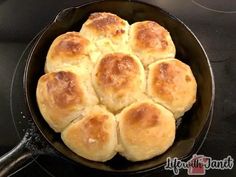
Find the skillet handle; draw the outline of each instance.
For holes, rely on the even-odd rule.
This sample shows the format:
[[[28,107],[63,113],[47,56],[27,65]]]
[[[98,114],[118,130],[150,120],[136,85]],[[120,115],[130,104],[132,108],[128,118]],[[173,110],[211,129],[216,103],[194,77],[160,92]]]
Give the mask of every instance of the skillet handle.
[[[29,163],[32,159],[33,155],[32,151],[28,148],[28,145],[31,144],[31,137],[30,139],[28,133],[26,133],[24,137],[18,145],[16,146],[9,152],[0,157],[0,177],[6,177],[22,168]]]

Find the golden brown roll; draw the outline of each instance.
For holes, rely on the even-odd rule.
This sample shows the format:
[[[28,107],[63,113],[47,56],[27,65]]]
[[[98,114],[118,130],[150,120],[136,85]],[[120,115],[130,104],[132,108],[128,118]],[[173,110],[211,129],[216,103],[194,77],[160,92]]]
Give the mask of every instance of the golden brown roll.
[[[83,115],[82,119],[73,121],[61,134],[62,139],[67,146],[74,152],[79,155],[87,159],[95,161],[99,161],[103,162],[109,160],[116,154],[117,138],[117,133],[116,129],[117,125],[114,116],[104,108],[97,106],[86,109]]]
[[[118,124],[119,132],[118,130],[119,153],[126,158],[131,161],[137,161],[146,160],[163,153],[171,146],[174,141],[175,135],[175,120],[172,113],[161,105],[153,103],[152,101],[146,100],[142,101],[136,102],[127,107],[123,109],[121,113],[117,115]]]
[[[83,72],[83,70],[79,70],[79,72],[77,68],[70,67],[65,69],[64,71],[52,72],[41,76],[38,82],[36,94],[37,98],[38,105],[41,113],[44,118],[50,126],[53,129],[57,132],[61,132],[65,126],[66,126],[73,120],[79,117],[83,109],[87,106],[98,104],[98,100],[93,89],[89,79]]]
[[[97,12],[91,14],[88,19],[83,25],[80,31],[81,34],[85,36],[94,43],[99,50],[100,50],[101,54],[104,54],[112,52],[117,52],[124,51],[128,50],[127,44],[128,40],[128,35],[129,25],[127,21],[126,21],[114,14],[105,12]]]
[[[139,57],[144,65],[145,66],[146,66],[155,61],[165,58],[171,58],[175,57],[175,46],[168,31],[157,23],[153,21],[144,21],[140,22],[137,22],[132,24],[130,28],[129,43],[133,53]]]
[[[56,38],[51,45],[48,52],[45,65],[45,72],[52,72],[63,69],[63,67],[70,65],[72,65],[85,68],[89,70],[90,70],[92,65],[91,60],[95,60],[94,63],[96,60],[95,47],[88,39],[83,36],[78,32],[68,32],[66,33],[61,35]]]
[[[190,109],[194,103],[196,99],[197,84],[193,74],[189,66],[182,62],[176,59],[170,59],[166,60],[157,61],[149,66],[149,70],[147,83],[148,93],[156,102],[161,104],[170,110],[174,113],[175,118],[178,118],[183,115],[186,111]]]
[[[95,90],[99,96],[101,103],[108,107],[108,109],[115,112],[126,106],[131,103],[140,98],[145,90],[146,83],[144,69],[140,61],[134,56],[128,54],[118,53],[111,53],[113,54],[108,54],[102,57],[98,62],[95,67],[92,77],[93,83]]]

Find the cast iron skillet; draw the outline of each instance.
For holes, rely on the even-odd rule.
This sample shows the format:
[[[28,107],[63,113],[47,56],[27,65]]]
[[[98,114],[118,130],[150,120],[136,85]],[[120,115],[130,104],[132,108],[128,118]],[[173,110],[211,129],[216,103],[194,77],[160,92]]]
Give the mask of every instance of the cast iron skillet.
[[[62,156],[78,164],[107,173],[114,174],[128,174],[145,172],[149,172],[153,170],[160,169],[164,166],[167,157],[177,157],[180,159],[185,159],[196,152],[196,146],[203,142],[203,138],[202,134],[206,133],[205,129],[208,121],[210,118],[209,113],[212,107],[214,100],[214,82],[210,64],[205,52],[198,40],[190,30],[181,21],[159,8],[148,4],[137,2],[109,0],[111,1],[102,1],[91,3],[77,7],[68,8],[60,12],[55,19],[45,30],[38,39],[29,55],[24,74],[24,85],[26,101],[33,120],[39,130],[50,145],[50,148],[55,149]],[[185,114],[178,129],[175,141],[173,145],[167,152],[162,155],[146,161],[133,163],[126,160],[118,155],[113,159],[105,163],[92,162],[76,155],[66,147],[60,138],[60,134],[55,133],[44,120],[39,111],[36,100],[35,92],[38,79],[44,74],[44,65],[48,49],[54,39],[61,34],[70,31],[79,31],[82,25],[88,17],[90,13],[100,11],[112,12],[125,19],[130,23],[137,21],[148,20],[154,20],[166,28],[170,33],[177,49],[177,58],[190,65],[196,79],[198,85],[197,100],[192,109]],[[29,143],[28,138],[24,138],[20,144],[12,151],[0,159],[0,175],[6,175],[20,167],[33,154],[26,150],[25,144]],[[35,153],[38,152],[36,147]]]

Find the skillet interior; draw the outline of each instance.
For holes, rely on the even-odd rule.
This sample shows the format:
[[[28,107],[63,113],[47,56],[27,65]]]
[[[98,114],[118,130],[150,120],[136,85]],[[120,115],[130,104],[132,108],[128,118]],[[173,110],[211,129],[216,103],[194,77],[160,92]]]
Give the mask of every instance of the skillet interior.
[[[176,18],[170,15],[159,8],[143,3],[123,1],[101,1],[74,8],[65,9],[57,16],[53,23],[49,25],[36,43],[29,56],[25,70],[24,79],[24,84],[26,99],[27,103],[33,119],[40,131],[53,147],[67,158],[91,168],[108,171],[117,172],[131,172],[144,171],[161,167],[165,162],[167,157],[174,157],[183,158],[188,156],[194,152],[194,146],[203,140],[200,136],[209,117],[209,112],[213,103],[214,91],[214,87],[213,78],[209,62],[205,53],[198,41],[188,28]],[[44,74],[43,70],[47,52],[53,40],[59,35],[68,31],[79,31],[82,25],[88,17],[91,12],[106,11],[114,13],[132,23],[136,21],[148,20],[152,20],[156,21],[167,29],[170,33],[177,49],[177,58],[190,65],[196,79],[198,86],[197,101],[189,112],[184,115],[183,120],[177,131],[176,139],[172,147],[164,154],[147,161],[132,163],[119,156],[117,156],[109,162],[103,163],[92,162],[76,155],[66,147],[60,138],[60,134],[56,134],[43,119],[39,111],[36,100],[36,88],[39,77]]]

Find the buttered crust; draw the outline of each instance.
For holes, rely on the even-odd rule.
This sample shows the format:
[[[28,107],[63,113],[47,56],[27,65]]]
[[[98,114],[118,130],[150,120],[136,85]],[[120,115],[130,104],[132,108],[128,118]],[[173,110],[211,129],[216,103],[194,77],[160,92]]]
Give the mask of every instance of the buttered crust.
[[[122,110],[122,112],[116,116],[118,121],[119,133],[119,141],[121,146],[119,152],[123,156],[129,160],[133,161],[137,161],[146,160],[163,153],[171,146],[174,141],[175,135],[175,120],[172,113],[166,109],[162,106],[151,101],[140,101],[134,103]]]
[[[128,39],[129,25],[127,21],[121,18],[114,14],[106,12],[97,12],[91,14],[88,19],[83,25],[80,31],[81,34],[87,37],[88,37],[89,40],[95,44],[97,48],[101,55],[103,55],[112,52],[120,52],[129,51],[129,48],[127,44],[128,43]]]
[[[46,59],[45,68],[45,73],[52,72],[63,69],[65,67],[70,66],[74,66],[81,67],[84,69],[88,70],[88,72],[91,72],[92,67],[95,60],[97,59],[96,54],[96,48],[87,38],[83,36],[78,32],[68,32],[59,36],[54,40],[49,49]]]
[[[146,82],[144,69],[141,63],[138,58],[129,54],[119,53],[111,53],[113,54],[108,54],[102,57],[98,62],[96,66],[92,75],[92,79],[95,90],[99,96],[100,102],[106,106],[110,110],[113,112],[116,112],[128,105],[137,100],[141,97],[145,90]]]
[[[116,154],[117,138],[117,132],[116,130],[117,124],[113,114],[107,111],[104,107],[99,106],[95,106],[86,109],[83,114],[82,119],[77,121],[72,122],[61,134],[62,139],[67,146],[73,151],[77,154],[87,159],[95,161],[99,161],[103,162],[109,160]]]
[[[176,119],[180,117],[188,110],[192,107],[196,100],[197,85],[193,74],[189,66],[179,60],[175,59],[164,60],[158,61],[154,63],[149,66],[149,70],[147,84],[148,82],[147,91],[148,93],[154,101],[161,104],[173,112]]]
[[[131,49],[133,53],[139,57],[145,67],[151,63],[158,60],[167,58],[171,58],[175,57],[175,52],[176,52],[174,43],[173,42],[169,32],[163,27],[157,23],[153,21],[143,21],[141,22],[137,22],[132,24],[130,28],[129,37],[129,44]]]
[[[61,132],[73,119],[79,118],[82,110],[91,105],[95,105],[98,103],[98,99],[92,87],[91,81],[87,77],[82,71],[78,71],[77,68],[72,67],[68,67],[61,71],[54,72],[48,73],[40,77],[38,83],[36,92],[37,102],[41,113],[44,118],[50,126],[53,129],[57,132]]]

